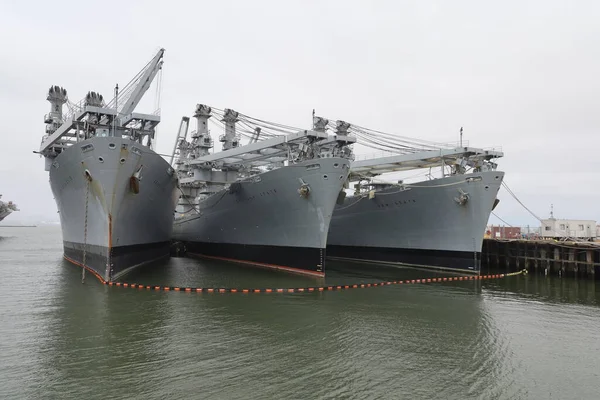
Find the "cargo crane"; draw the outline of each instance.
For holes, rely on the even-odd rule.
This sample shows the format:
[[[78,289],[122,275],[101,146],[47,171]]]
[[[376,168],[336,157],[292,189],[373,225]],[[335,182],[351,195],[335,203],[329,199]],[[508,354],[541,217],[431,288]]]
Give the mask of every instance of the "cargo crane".
[[[56,86],[50,88],[47,99],[51,104],[51,112],[45,115],[46,133],[43,137],[38,153],[46,157],[46,171],[48,171],[53,159],[66,148],[77,142],[93,136],[128,136],[140,143],[144,137],[148,137],[148,147],[152,148],[152,140],[154,136],[154,129],[160,121],[160,115],[135,113],[133,112],[150,86],[163,64],[164,49],[161,48],[148,64],[126,85],[120,93],[117,86],[115,90],[115,96],[111,102],[105,104],[103,96],[96,92],[91,91],[78,103],[69,102],[66,89]],[[62,115],[62,108],[65,103],[69,109],[68,113]]]

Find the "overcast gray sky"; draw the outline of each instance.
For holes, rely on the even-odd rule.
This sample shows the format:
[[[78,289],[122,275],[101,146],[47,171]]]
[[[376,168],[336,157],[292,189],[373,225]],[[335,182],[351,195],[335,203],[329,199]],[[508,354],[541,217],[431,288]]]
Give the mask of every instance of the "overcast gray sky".
[[[0,162],[0,192],[5,200],[17,201],[21,211],[8,218],[17,221],[59,220],[42,159],[31,152],[38,149],[44,130],[43,116],[50,109],[45,97],[50,84],[65,86],[72,101],[80,100],[90,89],[111,97],[115,83],[125,85],[161,47],[166,48],[157,152],[170,154],[182,114],[191,116],[196,103],[232,108],[252,116],[296,126],[310,126],[313,107],[317,114],[403,135],[432,140],[457,140],[460,126],[472,146],[501,146],[506,156],[498,161],[509,186],[536,214],[547,218],[551,202],[558,217],[600,220],[600,158],[598,154],[600,127],[600,2],[592,1],[382,1],[134,1],[83,2],[79,1],[23,2],[0,0],[0,107],[3,122],[0,134],[4,144]],[[514,226],[538,223],[502,190],[496,214]],[[153,92],[147,92],[149,107],[137,110],[151,112]]]

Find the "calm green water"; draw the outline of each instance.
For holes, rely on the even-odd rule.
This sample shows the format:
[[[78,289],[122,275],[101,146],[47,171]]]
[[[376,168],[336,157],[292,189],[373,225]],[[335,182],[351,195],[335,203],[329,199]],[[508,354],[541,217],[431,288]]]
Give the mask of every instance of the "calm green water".
[[[0,398],[66,398],[89,399],[133,398],[137,399],[200,398],[252,399],[279,398],[310,399],[314,398],[523,399],[600,399],[600,289],[595,282],[528,275],[493,281],[394,286],[308,294],[204,294],[151,291],[105,287],[89,275],[84,286],[80,281],[80,269],[62,261],[60,228],[0,228]],[[127,280],[148,284],[214,287],[287,287],[315,285],[320,281],[225,263],[173,258],[168,263],[134,273]],[[348,283],[436,276],[423,271],[387,269],[369,273],[368,266],[335,264],[325,284]]]

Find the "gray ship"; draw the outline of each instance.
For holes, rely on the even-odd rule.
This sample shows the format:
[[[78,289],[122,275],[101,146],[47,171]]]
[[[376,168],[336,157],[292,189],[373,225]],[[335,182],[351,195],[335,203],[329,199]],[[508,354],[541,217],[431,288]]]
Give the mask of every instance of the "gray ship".
[[[4,220],[10,214],[15,211],[19,211],[16,204],[14,204],[11,200],[7,203],[1,200],[0,200],[0,218],[0,222]],[[0,199],[2,198],[2,196],[0,193]]]
[[[502,156],[502,152],[465,147],[440,149],[430,149],[353,162],[349,180],[357,182],[354,195],[346,197],[342,204],[336,205],[331,223],[327,244],[327,256],[332,259],[391,264],[396,264],[479,273],[482,244],[488,219],[498,202],[497,197],[504,175],[491,160]],[[410,184],[382,182],[377,177],[385,173],[440,166],[451,169],[445,177]]]
[[[326,133],[309,130],[258,140],[260,129],[255,130],[250,144],[241,147],[235,124],[243,117],[235,111],[226,109],[222,116],[226,133],[219,138],[223,143],[223,152],[208,154],[213,142],[206,126],[212,111],[210,107],[198,104],[195,116],[199,129],[192,133],[192,141],[187,143],[181,129],[177,146],[178,152],[177,163],[184,196],[180,199],[173,237],[177,241],[184,243],[188,254],[197,255],[315,276],[324,276],[327,237],[334,206],[346,181],[349,170],[349,160],[337,153],[345,140],[341,137],[330,141],[328,146],[315,147],[315,142],[329,138]],[[187,128],[185,116],[181,124]]]
[[[412,185],[366,185],[367,192],[346,198],[343,204],[336,206],[330,228],[327,248],[328,256],[334,259],[354,260],[407,265],[474,272],[479,272],[482,245],[486,224],[496,203],[496,197],[505,173],[496,170],[464,175],[459,175],[422,182]]]
[[[172,233],[173,216],[178,196],[177,176],[166,160],[152,150],[152,140],[160,117],[156,114],[140,114],[133,111],[161,68],[164,50],[162,49],[119,94],[117,87],[113,101],[106,105],[102,96],[90,91],[83,101],[75,104],[68,101],[66,89],[56,86],[50,88],[47,99],[51,104],[51,112],[45,116],[46,130],[39,153],[45,157],[51,187],[60,215],[65,258],[75,264],[82,266],[104,281],[114,281],[135,267],[169,255],[170,237]],[[63,116],[62,108],[66,102],[70,111]]]

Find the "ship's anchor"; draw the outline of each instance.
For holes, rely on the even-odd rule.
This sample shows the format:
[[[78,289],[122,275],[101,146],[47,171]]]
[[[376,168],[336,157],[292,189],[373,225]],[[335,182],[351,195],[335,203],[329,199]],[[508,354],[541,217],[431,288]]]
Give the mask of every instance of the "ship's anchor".
[[[91,182],[93,179],[89,170],[87,169],[85,169],[84,174],[85,177],[88,182]]]
[[[458,191],[460,194],[461,195],[457,198],[456,196],[454,199],[459,205],[464,205],[468,202],[469,198],[469,194],[466,192],[465,192],[460,188],[459,187]]]
[[[308,184],[304,183],[305,184],[302,184],[298,190],[298,192],[302,197],[306,198],[308,197],[310,192],[310,188]]]
[[[143,168],[143,164],[130,178],[130,189],[134,194],[138,194],[139,192],[140,187],[141,173]]]

